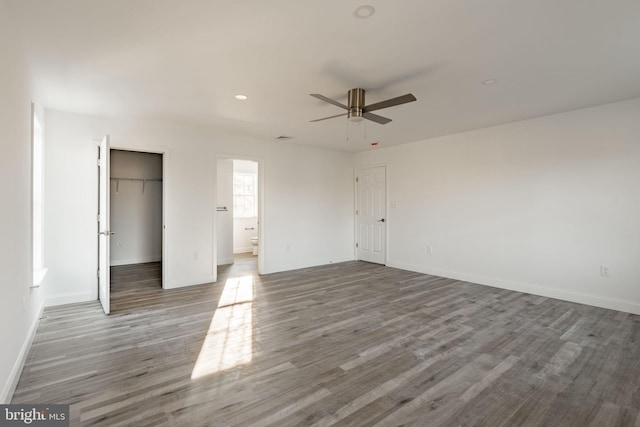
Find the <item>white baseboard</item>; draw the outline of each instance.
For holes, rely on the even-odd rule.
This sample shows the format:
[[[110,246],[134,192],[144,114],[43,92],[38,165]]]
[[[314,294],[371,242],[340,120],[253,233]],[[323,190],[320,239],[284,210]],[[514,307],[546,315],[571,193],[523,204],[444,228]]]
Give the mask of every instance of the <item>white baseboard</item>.
[[[640,304],[635,302],[598,296],[582,293],[547,287],[528,283],[475,275],[413,265],[400,262],[389,261],[386,266],[437,276],[504,289],[557,299],[635,314],[640,314]]]
[[[86,302],[96,300],[95,294],[90,292],[84,293],[72,293],[59,295],[46,298],[45,305],[46,307],[62,305],[82,302]]]
[[[152,262],[158,262],[162,260],[162,255],[154,255],[152,256],[140,257],[128,259],[122,259],[118,260],[110,259],[110,266],[117,266],[134,264],[138,264]]]
[[[37,330],[45,305],[43,301],[36,311],[36,315],[32,321],[20,351],[0,396],[0,404],[9,404],[13,396],[26,361],[29,351]]]
[[[218,259],[217,262],[218,265],[224,265],[233,264],[234,262],[234,258],[232,257],[228,257],[230,258],[226,258]]]
[[[173,280],[165,284],[164,289],[171,289],[184,287],[204,284],[213,283],[217,281],[217,277],[212,275],[213,276],[208,276],[199,278],[191,279],[177,280]]]
[[[251,244],[250,246],[235,248],[233,249],[233,253],[235,254],[252,252],[253,248],[253,247]]]
[[[289,271],[306,268],[345,262],[352,261],[355,259],[352,257],[347,257],[343,258],[338,258],[330,260],[324,259],[320,259],[310,260],[306,262],[302,263],[288,263],[272,267],[263,272],[263,274],[271,274],[273,273]]]

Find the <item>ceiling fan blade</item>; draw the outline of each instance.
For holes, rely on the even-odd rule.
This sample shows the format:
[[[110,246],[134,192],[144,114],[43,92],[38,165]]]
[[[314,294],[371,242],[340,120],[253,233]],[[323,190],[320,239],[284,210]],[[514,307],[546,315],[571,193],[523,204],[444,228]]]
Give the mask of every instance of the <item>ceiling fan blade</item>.
[[[371,113],[367,112],[363,112],[363,117],[367,119],[383,125],[388,123],[392,121],[391,119]]]
[[[311,96],[324,101],[332,104],[342,108],[348,110],[348,106],[342,104],[320,94],[310,94],[310,96]]]
[[[364,107],[365,112],[373,111],[390,107],[406,103],[415,101],[417,100],[414,95],[410,94],[403,95],[383,101],[369,105]]]
[[[309,122],[316,122],[325,120],[338,117],[345,116],[348,114],[346,113],[342,113],[344,114],[340,114],[323,118],[312,120]]]

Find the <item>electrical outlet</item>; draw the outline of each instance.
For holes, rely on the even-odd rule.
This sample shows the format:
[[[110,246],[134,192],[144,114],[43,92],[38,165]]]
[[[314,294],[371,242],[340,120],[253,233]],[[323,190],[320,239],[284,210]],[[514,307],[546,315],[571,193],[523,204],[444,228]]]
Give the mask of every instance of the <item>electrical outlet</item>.
[[[426,248],[426,252],[427,254],[431,254],[432,252],[432,247],[429,245],[427,245]]]
[[[199,252],[194,252],[193,255],[193,260],[196,261],[197,261],[199,256],[198,253]]]
[[[600,267],[600,275],[604,277],[609,277],[610,275],[610,269],[608,266],[602,265]]]

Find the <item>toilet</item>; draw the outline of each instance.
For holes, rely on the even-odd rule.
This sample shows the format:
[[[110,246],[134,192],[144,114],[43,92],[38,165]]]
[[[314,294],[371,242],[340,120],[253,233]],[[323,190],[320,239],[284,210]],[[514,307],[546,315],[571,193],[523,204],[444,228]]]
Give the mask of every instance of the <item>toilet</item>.
[[[250,238],[250,241],[253,247],[252,250],[252,254],[254,255],[258,255],[258,237],[256,236]]]

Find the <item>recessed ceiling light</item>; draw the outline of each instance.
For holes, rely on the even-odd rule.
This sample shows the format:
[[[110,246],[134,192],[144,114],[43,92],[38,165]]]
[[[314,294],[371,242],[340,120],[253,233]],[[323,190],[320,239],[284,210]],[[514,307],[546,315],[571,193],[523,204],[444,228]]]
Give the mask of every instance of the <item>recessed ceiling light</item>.
[[[374,14],[375,10],[372,6],[368,5],[364,5],[360,6],[355,10],[353,14],[355,18],[361,19],[365,19],[370,17]]]
[[[498,80],[494,79],[490,79],[480,82],[484,85],[492,85],[498,82]]]
[[[245,95],[239,94],[237,95],[235,95],[235,99],[240,100],[246,100],[249,98]]]

